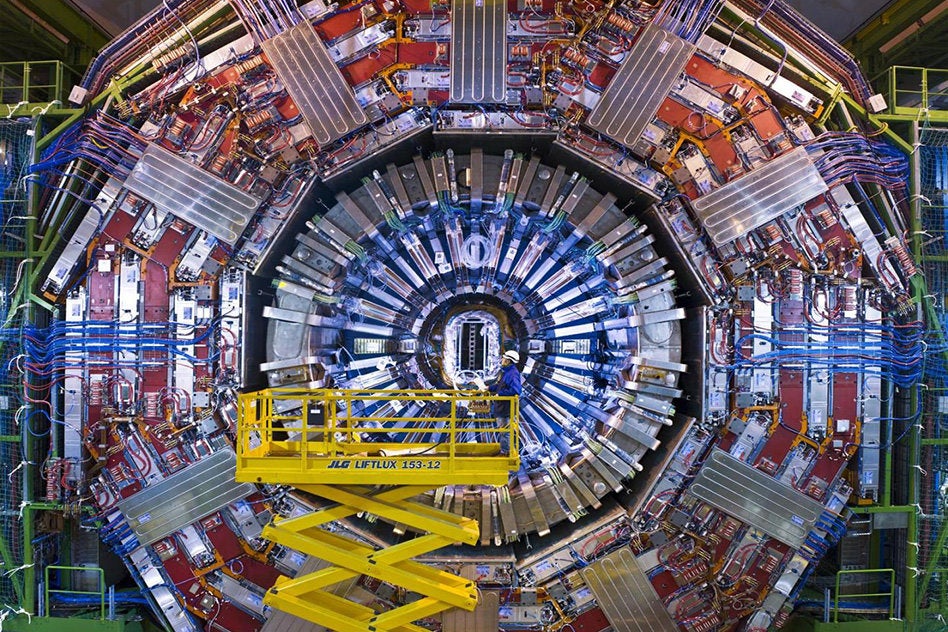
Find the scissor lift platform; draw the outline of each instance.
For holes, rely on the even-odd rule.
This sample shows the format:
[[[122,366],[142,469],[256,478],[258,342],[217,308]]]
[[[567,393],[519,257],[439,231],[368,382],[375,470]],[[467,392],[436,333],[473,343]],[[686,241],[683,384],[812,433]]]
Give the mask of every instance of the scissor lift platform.
[[[317,572],[279,582],[265,595],[266,604],[339,632],[424,631],[413,622],[455,607],[473,611],[478,602],[475,583],[411,560],[455,543],[477,544],[479,532],[478,522],[410,500],[428,490],[445,485],[506,484],[510,472],[519,469],[517,398],[489,397],[465,391],[320,390],[270,389],[239,396],[237,481],[290,485],[336,503],[328,508],[294,518],[276,519],[264,529],[262,537],[332,564]],[[424,534],[379,551],[324,529],[329,523],[365,512]],[[345,599],[326,589],[362,574],[419,594],[423,598],[383,613]],[[488,414],[472,415],[470,411],[490,399],[509,399],[512,423],[502,429]]]

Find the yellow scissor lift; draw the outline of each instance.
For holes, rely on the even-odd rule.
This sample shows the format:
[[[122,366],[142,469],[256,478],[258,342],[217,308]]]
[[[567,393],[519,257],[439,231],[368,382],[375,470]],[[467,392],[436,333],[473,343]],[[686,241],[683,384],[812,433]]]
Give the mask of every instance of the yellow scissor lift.
[[[506,485],[510,471],[518,470],[518,398],[491,396],[485,399],[510,400],[512,424],[499,429],[495,419],[469,415],[473,396],[483,406],[484,395],[461,391],[268,389],[239,396],[237,481],[290,485],[336,504],[303,516],[275,520],[263,530],[264,538],[327,562],[331,565],[314,573],[280,581],[264,596],[267,605],[339,632],[426,632],[413,622],[455,607],[470,611],[478,605],[475,583],[411,560],[416,557],[456,543],[476,544],[479,533],[477,521],[410,500],[426,491],[446,485]],[[380,517],[423,534],[380,551],[324,529],[330,522],[365,513]],[[382,613],[329,592],[333,585],[365,574],[421,595],[418,600]],[[394,413],[403,410],[419,410],[418,417],[400,417]],[[509,454],[501,454],[501,435],[506,435]],[[382,412],[365,416],[358,413],[367,407]]]

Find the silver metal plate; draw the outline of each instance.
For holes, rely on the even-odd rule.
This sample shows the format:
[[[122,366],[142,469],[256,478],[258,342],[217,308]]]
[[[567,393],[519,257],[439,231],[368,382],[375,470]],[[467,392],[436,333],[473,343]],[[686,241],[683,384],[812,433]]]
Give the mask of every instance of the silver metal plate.
[[[451,12],[451,32],[450,97],[451,102],[476,103],[502,103],[506,101],[507,91],[506,64],[507,38],[507,0],[453,0]]]
[[[726,244],[738,237],[767,223],[798,205],[827,191],[828,187],[803,147],[798,147],[766,163],[748,174],[721,187],[693,201],[692,206],[713,241],[718,245]]]
[[[149,545],[202,518],[254,492],[255,487],[247,483],[235,483],[236,455],[231,450],[221,450],[211,455],[128,498],[118,502],[117,507],[126,517],[129,524],[142,545]]]
[[[468,612],[458,608],[451,609],[442,614],[442,632],[494,632],[499,629],[499,594],[494,591],[483,591],[476,609]]]
[[[150,144],[124,183],[125,188],[154,204],[159,211],[172,214],[230,244],[234,244],[262,202],[231,183],[214,176],[181,157],[159,146]]]
[[[651,24],[646,27],[587,119],[587,126],[628,146],[636,144],[648,124],[654,117],[659,107],[674,85],[696,48],[695,45]]]
[[[580,570],[581,576],[594,595],[601,609],[615,632],[678,632],[678,627],[666,610],[646,575],[640,567],[630,549],[622,548]]]
[[[365,125],[369,122],[353,91],[330,56],[328,50],[307,20],[260,44],[262,48],[288,93],[295,103],[318,144],[325,145]]]
[[[808,532],[812,530],[817,519],[824,509],[823,505],[811,498],[719,449],[715,449],[699,473],[688,493],[745,523],[749,524],[793,548],[799,548],[803,543]]]

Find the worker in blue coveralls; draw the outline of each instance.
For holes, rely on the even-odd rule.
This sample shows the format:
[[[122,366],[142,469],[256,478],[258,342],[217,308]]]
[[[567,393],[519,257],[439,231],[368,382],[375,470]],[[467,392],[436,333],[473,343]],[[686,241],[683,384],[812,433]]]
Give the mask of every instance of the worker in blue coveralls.
[[[502,355],[500,375],[497,380],[488,386],[489,392],[502,396],[520,396],[522,392],[521,376],[517,366],[520,360],[520,354],[514,350],[508,350]],[[509,428],[511,412],[511,403],[506,400],[495,401],[493,413],[497,421],[497,427],[500,434],[499,442],[501,449],[501,454],[509,455]]]

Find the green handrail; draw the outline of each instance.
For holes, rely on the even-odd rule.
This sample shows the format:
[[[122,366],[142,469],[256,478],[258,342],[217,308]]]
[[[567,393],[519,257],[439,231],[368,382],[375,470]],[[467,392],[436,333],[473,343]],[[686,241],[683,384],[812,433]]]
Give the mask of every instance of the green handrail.
[[[70,80],[81,75],[58,60],[42,61],[0,62],[0,101],[10,109],[15,105],[48,103],[55,100],[65,103],[67,72]]]
[[[888,109],[892,114],[914,115],[921,110],[928,110],[931,106],[931,99],[948,97],[948,69],[931,68],[907,66],[892,66],[884,73],[887,74]],[[902,98],[907,96],[907,102]]]
[[[52,609],[50,600],[49,599],[50,593],[69,594],[100,595],[100,620],[105,620],[106,616],[105,601],[105,588],[104,569],[97,567],[83,567],[51,565],[45,568],[45,600],[47,616],[51,616]],[[94,572],[98,573],[99,581],[99,589],[95,591],[70,590],[61,588],[55,589],[50,589],[50,570],[54,570],[76,572]]]
[[[840,580],[842,575],[871,574],[880,574],[885,573],[889,574],[889,592],[863,593],[846,594],[846,598],[870,597],[889,597],[889,611],[888,618],[893,619],[895,612],[895,569],[858,569],[856,570],[841,570],[837,572],[836,581],[836,586],[833,611],[834,610],[833,622],[838,623],[840,593]]]

